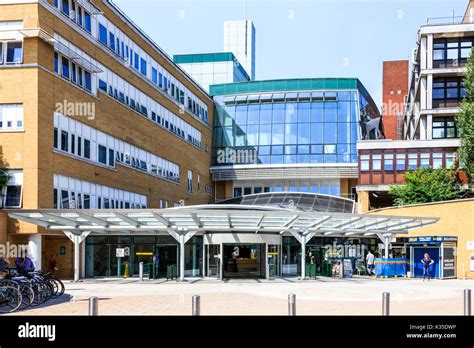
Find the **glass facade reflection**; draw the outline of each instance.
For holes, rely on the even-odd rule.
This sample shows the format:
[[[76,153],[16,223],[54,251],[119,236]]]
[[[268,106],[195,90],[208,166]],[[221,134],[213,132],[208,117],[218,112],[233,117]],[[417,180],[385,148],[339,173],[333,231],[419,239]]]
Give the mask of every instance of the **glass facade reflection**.
[[[229,95],[218,95],[214,97],[216,104],[216,114],[214,118],[213,165],[245,164],[282,164],[305,163],[357,163],[356,143],[361,138],[379,138],[377,130],[360,126],[380,117],[376,107],[368,96],[358,90],[353,90],[268,93]],[[242,153],[247,156],[237,156]],[[229,152],[230,148],[235,152]]]

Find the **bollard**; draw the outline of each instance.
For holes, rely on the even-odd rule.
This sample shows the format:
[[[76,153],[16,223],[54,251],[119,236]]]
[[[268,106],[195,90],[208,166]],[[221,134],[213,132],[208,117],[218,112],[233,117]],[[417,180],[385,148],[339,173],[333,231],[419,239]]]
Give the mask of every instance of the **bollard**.
[[[288,315],[291,316],[296,316],[296,295],[294,294],[289,294],[288,297]]]
[[[89,316],[98,316],[98,300],[100,300],[96,297],[94,296],[89,298]]]
[[[382,315],[385,316],[389,316],[390,314],[390,293],[386,292],[383,293],[382,310]]]
[[[192,299],[192,315],[195,316],[200,316],[200,296],[198,295],[194,295]]]
[[[145,263],[141,262],[139,264],[139,276],[140,282],[143,282],[144,265],[144,264]]]
[[[270,265],[267,264],[266,276],[266,280],[269,280],[270,278]]]
[[[469,289],[465,289],[464,292],[464,315],[466,316],[470,316],[472,315],[471,308],[471,290]]]

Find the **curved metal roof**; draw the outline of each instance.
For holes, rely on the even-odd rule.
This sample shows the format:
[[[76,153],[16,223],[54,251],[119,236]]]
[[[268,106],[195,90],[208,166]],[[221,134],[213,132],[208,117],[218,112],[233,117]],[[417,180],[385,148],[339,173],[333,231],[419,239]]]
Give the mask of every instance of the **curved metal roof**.
[[[335,196],[313,193],[287,192],[275,192],[271,193],[264,193],[248,195],[229,199],[217,203],[220,204],[237,204],[251,206],[261,206],[288,209],[290,210],[312,212],[328,212],[351,213],[355,212],[355,202],[349,199]]]

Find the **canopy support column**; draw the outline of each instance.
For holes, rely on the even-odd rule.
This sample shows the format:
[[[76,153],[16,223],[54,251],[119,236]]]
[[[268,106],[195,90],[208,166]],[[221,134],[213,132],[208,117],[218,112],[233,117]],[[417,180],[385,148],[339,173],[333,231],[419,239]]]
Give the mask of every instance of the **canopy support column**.
[[[388,235],[388,236],[380,234],[377,234],[377,235],[384,245],[384,258],[388,258],[389,257],[389,253],[390,241],[392,237],[392,235]]]
[[[87,237],[91,232],[89,231],[85,232],[75,231],[76,232],[68,231],[64,231],[65,235],[73,242],[74,246],[74,282],[78,282],[80,278],[80,264],[81,266],[80,257],[80,245]],[[86,255],[82,255],[83,259]]]
[[[313,238],[316,233],[317,232],[311,232],[309,233],[306,231],[303,233],[291,230],[289,231],[292,235],[292,236],[300,242],[301,246],[301,278],[302,280],[306,279],[306,259],[305,261],[306,255],[306,244]]]
[[[168,229],[168,233],[179,243],[180,252],[179,253],[179,260],[180,258],[179,265],[179,270],[180,268],[179,277],[179,281],[185,281],[184,275],[185,269],[185,243],[191,239],[197,232],[197,231],[186,232],[176,231],[173,229]]]

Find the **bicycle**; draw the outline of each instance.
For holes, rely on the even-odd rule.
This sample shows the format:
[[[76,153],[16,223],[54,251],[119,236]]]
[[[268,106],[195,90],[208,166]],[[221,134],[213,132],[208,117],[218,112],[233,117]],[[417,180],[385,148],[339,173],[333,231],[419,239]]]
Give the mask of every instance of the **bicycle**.
[[[19,309],[22,304],[22,296],[20,291],[18,288],[11,286],[4,286],[0,285],[0,314],[5,314],[14,312]]]

